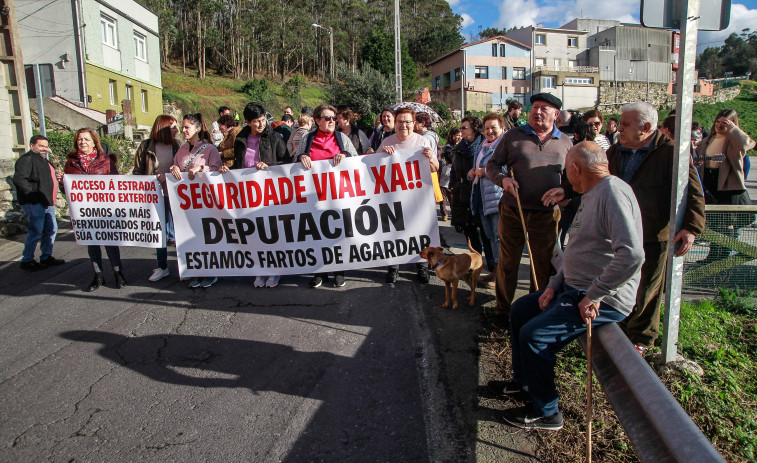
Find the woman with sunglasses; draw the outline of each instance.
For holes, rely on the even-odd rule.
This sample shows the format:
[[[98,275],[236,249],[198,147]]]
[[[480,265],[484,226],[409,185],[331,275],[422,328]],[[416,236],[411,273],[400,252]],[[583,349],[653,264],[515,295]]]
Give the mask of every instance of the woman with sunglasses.
[[[226,172],[230,169],[222,163],[219,152],[210,140],[210,134],[201,113],[190,113],[184,116],[182,123],[182,133],[187,143],[180,147],[175,156],[170,172],[177,180],[182,180],[182,172],[187,172],[192,180],[196,174],[203,172]],[[196,278],[192,279],[189,288],[210,287],[218,281],[218,277],[207,277],[202,279]]]
[[[323,103],[314,110],[314,119],[316,123],[316,130],[309,133],[301,140],[297,150],[296,159],[307,169],[311,169],[313,161],[333,160],[333,166],[337,165],[347,156],[358,156],[355,148],[348,136],[341,132],[336,132],[336,107]],[[328,273],[319,273],[312,278],[309,284],[311,288],[319,288],[328,277]],[[334,287],[341,287],[345,285],[344,272],[334,272]]]

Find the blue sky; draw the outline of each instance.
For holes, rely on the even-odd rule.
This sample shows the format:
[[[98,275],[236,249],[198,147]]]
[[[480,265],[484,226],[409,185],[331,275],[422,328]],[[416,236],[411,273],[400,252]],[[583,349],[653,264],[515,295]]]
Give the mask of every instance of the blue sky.
[[[454,12],[463,16],[463,34],[469,42],[472,35],[476,37],[480,28],[495,27],[500,28],[533,25],[539,23],[546,27],[558,27],[577,17],[604,19],[615,19],[624,22],[639,23],[640,1],[636,0],[626,1],[618,0],[448,0]],[[740,33],[746,27],[757,31],[757,0],[732,0],[730,25],[727,30],[717,32],[701,31],[698,38],[700,52],[708,46],[719,46],[726,37],[732,32]]]

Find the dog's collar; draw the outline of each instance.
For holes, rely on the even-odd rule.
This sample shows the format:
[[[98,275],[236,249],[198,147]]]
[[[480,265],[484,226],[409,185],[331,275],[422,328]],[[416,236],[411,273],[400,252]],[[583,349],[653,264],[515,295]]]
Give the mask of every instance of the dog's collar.
[[[432,266],[429,264],[430,271],[435,269],[445,260],[446,256],[444,257],[442,257],[437,263]]]

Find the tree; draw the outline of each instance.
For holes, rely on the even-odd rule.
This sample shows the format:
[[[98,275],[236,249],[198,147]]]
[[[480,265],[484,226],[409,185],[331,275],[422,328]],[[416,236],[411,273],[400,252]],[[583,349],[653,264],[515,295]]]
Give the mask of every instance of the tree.
[[[373,68],[393,80],[395,73],[395,67],[394,58],[395,54],[394,45],[394,38],[392,34],[384,30],[374,29],[367,36],[362,48],[363,60]],[[401,56],[403,89],[411,91],[417,87],[418,83],[416,64],[409,55],[407,43],[403,41],[401,47]]]
[[[479,33],[479,38],[481,40],[497,36],[504,35],[508,32],[507,28],[498,29],[493,27],[487,27],[489,28],[482,29]]]
[[[736,76],[745,75],[749,70],[749,60],[755,57],[755,49],[751,47],[736,33],[732,33],[725,41],[723,46],[719,54],[725,71],[730,71]]]
[[[720,57],[718,48],[713,47],[709,47],[703,51],[696,60],[696,67],[699,71],[700,77],[711,79],[723,76],[723,70],[722,61]]]
[[[352,72],[344,63],[339,63],[337,67],[337,78],[331,84],[329,92],[329,99],[333,105],[343,104],[347,105],[355,112],[364,116],[377,113],[394,101],[395,91],[393,81],[383,74],[366,63],[356,72]]]

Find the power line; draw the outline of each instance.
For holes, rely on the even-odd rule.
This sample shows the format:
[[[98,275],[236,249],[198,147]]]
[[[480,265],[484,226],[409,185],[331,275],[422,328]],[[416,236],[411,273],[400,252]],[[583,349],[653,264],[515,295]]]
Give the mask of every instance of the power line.
[[[54,3],[60,0],[53,0],[48,3],[44,5],[36,10],[28,14],[22,18],[17,21],[18,22],[20,22],[32,15],[36,13],[45,8],[53,3]]]

